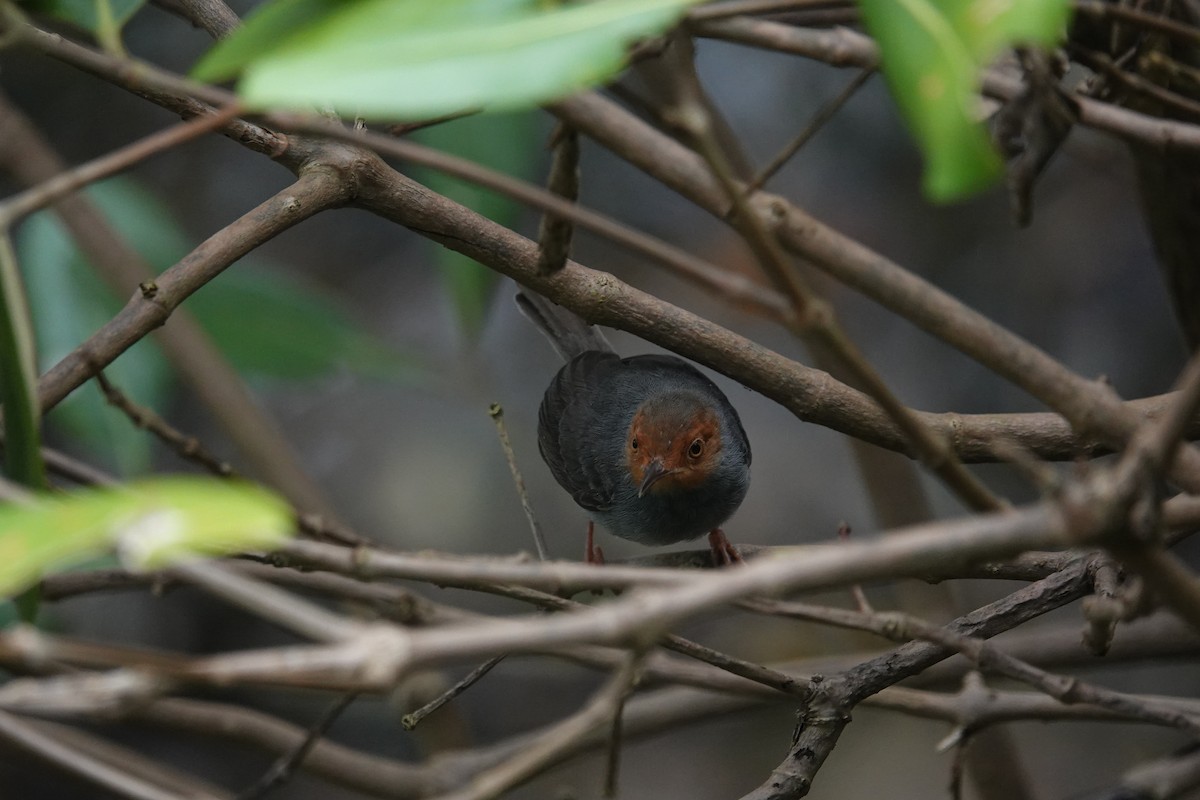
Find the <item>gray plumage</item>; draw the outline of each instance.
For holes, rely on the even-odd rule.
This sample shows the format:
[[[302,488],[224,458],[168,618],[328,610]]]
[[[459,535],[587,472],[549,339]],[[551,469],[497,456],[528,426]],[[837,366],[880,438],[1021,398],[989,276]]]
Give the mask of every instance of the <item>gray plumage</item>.
[[[662,545],[696,538],[719,527],[741,504],[749,485],[750,446],[737,413],[719,388],[693,366],[672,355],[647,355],[619,358],[598,331],[573,313],[529,292],[517,296],[519,308],[544,332],[567,362],[549,384],[539,410],[538,448],[558,483],[598,522],[618,536],[645,544]],[[642,492],[631,470],[629,444],[633,420],[640,412],[652,418],[665,446],[684,452],[696,419],[713,420],[718,431],[715,461],[703,474],[703,484]]]

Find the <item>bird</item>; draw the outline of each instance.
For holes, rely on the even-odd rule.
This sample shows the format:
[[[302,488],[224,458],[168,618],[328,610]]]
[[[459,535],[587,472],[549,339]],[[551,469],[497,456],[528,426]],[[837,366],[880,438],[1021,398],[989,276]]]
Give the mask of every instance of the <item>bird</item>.
[[[566,362],[551,381],[538,408],[538,451],[560,486],[589,514],[585,558],[588,563],[604,564],[603,551],[593,543],[596,521],[618,537],[651,546],[663,546],[707,535],[716,566],[741,562],[741,556],[720,528],[740,506],[750,486],[751,446],[735,408],[716,384],[688,362],[674,355],[650,354],[620,358],[597,329],[572,312],[527,289],[517,294],[519,310],[544,332]]]

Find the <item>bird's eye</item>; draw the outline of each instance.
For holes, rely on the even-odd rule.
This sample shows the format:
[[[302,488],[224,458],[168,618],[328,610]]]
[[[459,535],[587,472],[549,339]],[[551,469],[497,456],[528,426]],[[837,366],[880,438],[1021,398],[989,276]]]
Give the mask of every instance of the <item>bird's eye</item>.
[[[635,451],[638,450],[639,445],[637,437],[633,437],[630,442],[630,448]]]
[[[687,451],[688,455],[693,459],[698,458],[703,454],[704,448],[704,440],[698,438],[692,442]]]

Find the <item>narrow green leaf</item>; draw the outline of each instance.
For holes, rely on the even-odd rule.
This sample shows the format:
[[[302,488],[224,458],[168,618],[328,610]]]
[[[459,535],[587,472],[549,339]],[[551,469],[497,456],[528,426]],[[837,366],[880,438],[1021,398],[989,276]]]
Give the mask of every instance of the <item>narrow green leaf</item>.
[[[534,177],[544,137],[539,136],[538,119],[531,111],[510,113],[475,115],[420,131],[416,136],[424,143],[516,177],[530,179]],[[464,255],[439,245],[433,245],[439,270],[456,308],[463,331],[470,337],[478,333],[483,324],[498,277],[494,272]],[[419,178],[430,187],[509,229],[517,224],[524,209],[512,199],[433,170],[422,170]]]
[[[1071,19],[1073,4],[1067,0],[952,0],[940,0],[946,16],[969,50],[981,64],[986,64],[1005,48],[1015,44],[1025,44],[1052,47],[1060,41]]]
[[[37,582],[47,572],[80,562],[115,547],[128,568],[140,570],[155,569],[195,555],[216,555],[249,550],[271,550],[290,536],[293,526],[291,510],[279,497],[258,486],[203,478],[180,477],[155,479],[116,488],[82,490],[66,495],[48,495],[29,505],[0,505],[0,596],[9,596]]]
[[[655,35],[669,27],[694,0],[602,0],[549,7],[537,0],[358,0],[298,27],[285,27],[283,41],[255,55],[238,43],[220,47],[202,61],[193,73],[203,78],[223,75],[239,67],[245,69],[239,90],[246,102],[254,106],[300,108],[332,106],[347,114],[401,118],[424,118],[469,108],[506,109],[527,107],[603,81],[623,68],[628,45],[639,38]],[[264,38],[269,34],[257,29],[246,35]]]
[[[402,353],[361,329],[351,315],[317,290],[284,273],[244,270],[229,272],[188,299],[187,304],[234,366],[244,373],[279,379],[312,379],[342,368],[378,380],[411,380],[422,371],[418,360]]]
[[[981,120],[978,87],[982,68],[1004,48],[1017,43],[1052,44],[1063,34],[1072,9],[1068,0],[858,0],[866,26],[880,46],[882,70],[894,97],[926,158],[924,189],[934,201],[946,202],[980,190],[996,180],[1002,172],[1002,161],[992,146]]]
[[[43,211],[29,218],[21,227],[16,242],[26,282],[42,370],[50,368],[110,319],[125,302],[100,281],[55,215]],[[123,416],[109,408],[96,387],[90,384],[71,394],[49,414],[47,423],[99,455],[123,476],[145,472],[151,460],[151,439],[135,430]],[[162,207],[125,180],[116,180],[97,185],[87,193],[120,232],[155,266],[166,266],[187,249]],[[144,338],[106,368],[106,375],[138,402],[160,410],[166,405],[170,383],[170,368],[153,341]]]
[[[376,379],[412,378],[416,361],[363,330],[352,314],[287,272],[274,271],[267,277],[258,264],[243,262],[188,300],[184,308],[193,311],[234,366],[245,374],[279,378],[313,378],[341,368]],[[55,216],[43,211],[24,222],[17,238],[18,253],[24,268],[43,369],[50,367],[113,316],[125,302],[100,282]],[[160,202],[131,181],[119,178],[96,184],[87,193],[117,229],[155,269],[162,269],[179,260],[190,248],[188,239]],[[72,437],[109,459],[123,475],[139,474],[147,468],[151,454],[152,441],[132,428],[124,417],[107,406],[96,387],[87,386],[72,394],[50,414],[49,424],[63,427]],[[137,402],[161,410],[167,405],[171,383],[171,370],[153,341],[145,338],[105,369],[110,378]]]
[[[40,412],[36,394],[36,379],[34,347],[34,337],[16,255],[6,231],[0,231],[0,402],[3,412],[5,474],[12,480],[35,489],[46,487],[46,479],[41,455]]]

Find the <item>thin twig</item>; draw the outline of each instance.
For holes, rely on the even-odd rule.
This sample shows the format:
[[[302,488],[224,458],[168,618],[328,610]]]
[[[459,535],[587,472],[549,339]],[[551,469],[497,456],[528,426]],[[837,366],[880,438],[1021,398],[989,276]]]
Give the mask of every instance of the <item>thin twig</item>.
[[[902,614],[884,613],[867,623],[878,633],[903,639],[917,637],[957,651],[975,663],[982,669],[997,672],[1007,677],[1029,684],[1064,703],[1088,703],[1100,706],[1135,719],[1140,719],[1181,729],[1200,738],[1200,721],[1188,714],[1144,702],[1136,696],[1115,691],[1074,678],[1057,676],[1006,654],[983,640],[961,635]]]
[[[336,701],[309,730],[303,740],[290,752],[277,759],[267,771],[256,781],[239,794],[237,800],[257,800],[288,781],[302,764],[318,741],[322,739],[333,724],[359,695],[357,692],[349,692]]]
[[[1142,426],[1132,439],[1126,451],[1113,469],[1114,483],[1109,501],[1118,505],[1106,512],[1115,516],[1131,509],[1133,513],[1132,531],[1120,526],[1108,545],[1116,557],[1140,574],[1183,618],[1200,632],[1200,580],[1182,560],[1151,539],[1161,532],[1161,503],[1152,487],[1165,476],[1172,462],[1185,446],[1182,434],[1200,406],[1200,353],[1192,356],[1179,378],[1175,401],[1160,418]]]
[[[533,512],[519,467],[503,419],[503,407],[495,402],[489,408],[489,415],[495,424],[498,436],[508,464],[522,506],[530,526],[539,560],[544,562],[549,560],[548,550],[541,529]],[[505,658],[505,653],[487,659],[441,694],[423,706],[403,716],[401,722],[405,730],[412,730],[425,718],[461,694],[485,676]]]
[[[626,697],[618,700],[611,724],[611,731],[607,749],[606,769],[603,796],[607,798],[616,798],[618,791],[620,760],[623,738],[623,721]]]
[[[322,210],[344,204],[350,191],[331,171],[313,170],[301,176],[297,181],[206,240],[182,260],[142,287],[120,312],[95,334],[43,374],[39,381],[39,398],[45,412],[114,360],[128,348],[165,322],[174,308],[231,264],[266,241]]]
[[[78,776],[119,796],[133,800],[223,800],[218,796],[207,793],[196,793],[197,789],[191,789],[186,795],[174,792],[144,780],[72,748],[37,729],[31,724],[8,712],[0,711],[0,737],[5,741],[45,760],[64,771]]]
[[[210,592],[261,617],[271,620],[302,635],[322,642],[343,642],[353,638],[361,632],[362,626],[282,590],[223,567],[220,563],[196,560],[181,562],[172,567],[172,571],[187,581],[200,586]]]
[[[905,451],[907,443],[873,404],[855,399],[855,394],[806,372],[801,379],[795,373],[802,368],[738,341],[713,341],[711,327],[687,315],[687,336],[674,336],[661,322],[679,311],[633,301],[628,288],[606,275],[603,293],[591,277],[559,282],[556,287],[534,286],[538,290],[591,319],[620,327],[706,364],[784,404],[795,413],[887,448]],[[999,346],[1021,353],[1014,361],[1035,364],[1039,387],[1062,387],[1048,403],[1057,408],[1070,407],[1072,419],[1087,420],[1079,439],[1054,415],[992,415],[970,416],[922,415],[924,422],[953,437],[956,450],[967,461],[994,460],[988,442],[999,435],[1018,440],[1038,455],[1062,459],[1100,450],[1094,427],[1108,431],[1107,444],[1119,443],[1145,411],[1131,405],[1117,421],[1114,408],[1099,410],[1085,381],[1060,374],[1046,376],[1043,352],[1029,353],[1029,345],[1010,334]],[[865,267],[858,259],[864,249],[840,239],[791,208],[783,212],[785,242],[848,282],[942,336],[953,330],[956,338],[949,342],[1024,385],[1023,373],[1011,373],[988,361],[976,342],[964,342],[959,334],[979,328],[978,314],[962,315],[963,307],[938,309],[929,322],[929,307],[951,299],[927,283],[918,288],[925,308],[913,308],[912,274],[889,274],[881,287],[878,262]],[[405,220],[393,203],[399,192],[409,199],[409,213],[420,212],[406,224],[526,282],[531,273],[537,247],[529,249],[528,275],[497,256],[513,252],[512,233],[462,209],[439,208],[449,228],[443,234],[427,231],[429,193],[422,188],[379,173],[372,167],[358,178],[382,182],[359,202],[390,219]],[[29,27],[20,33],[35,47],[137,92],[147,85],[169,94],[150,97],[168,107],[195,107],[191,94],[226,104],[231,96],[210,87],[198,87],[146,65],[139,65],[139,81],[130,80],[126,63]],[[619,154],[705,206],[725,206],[718,186],[698,190],[691,167],[676,154],[645,140],[645,131],[625,124],[619,132]],[[1144,132],[1146,141],[1183,147],[1200,146],[1200,129],[1108,108],[1095,110],[1109,124],[1127,124]],[[776,292],[764,292],[740,276],[715,268],[685,273],[726,296],[766,310],[768,314],[788,313]],[[835,63],[844,57],[857,66],[876,63],[873,42],[852,30],[822,31],[814,53]],[[286,139],[236,120],[238,138],[257,151],[301,159],[305,148],[288,145]],[[551,108],[610,148],[617,144],[596,126],[594,110],[579,107],[597,98],[584,94]],[[416,153],[388,150],[386,138],[342,130],[338,137],[355,137],[382,153],[421,160]],[[427,164],[470,180],[474,177],[444,160]],[[571,205],[553,207],[556,213],[572,216]],[[995,90],[1010,94],[1017,88],[1003,82]],[[773,23],[739,18],[711,24],[738,22]],[[823,399],[819,404],[808,402],[814,393]],[[841,255],[830,262],[830,246]],[[770,372],[771,381],[761,380],[762,370]],[[785,34],[793,31],[787,26],[775,26]],[[944,326],[947,319],[956,320],[952,329]],[[333,130],[326,119],[323,133]],[[1143,408],[1157,408],[1157,399]]]
[[[402,716],[401,723],[405,730],[413,730],[425,718],[461,694],[477,682],[507,657],[505,653],[492,657],[477,666],[455,684],[428,703],[413,711]]]
[[[837,96],[820,107],[803,130],[770,161],[744,188],[744,194],[749,195],[759,190],[826,124],[830,121],[853,96],[865,85],[875,72],[874,68],[866,68],[859,71]]]
[[[1134,24],[1166,35],[1194,45],[1200,44],[1200,29],[1180,22],[1167,16],[1143,11],[1135,7],[1113,4],[1096,0],[1075,0],[1074,5],[1078,12],[1095,17],[1113,19]]]
[[[178,124],[54,177],[39,185],[0,202],[0,229],[7,229],[23,217],[89,184],[128,168],[153,155],[169,149],[220,127],[235,118],[242,109],[235,103],[206,116],[200,117]]]
[[[1096,439],[1119,449],[1144,419],[1123,403],[1110,386],[1077,375],[1043,351],[918,276],[825,225],[782,199],[756,195],[754,214],[778,236],[784,247],[976,360],[1055,409],[1074,425],[1083,441]],[[596,94],[580,94],[552,106],[554,113],[714,214],[725,217],[729,210],[729,197],[701,157]],[[1172,476],[1182,485],[1200,491],[1200,450],[1183,448]],[[937,438],[957,435],[950,426],[937,432]]]
[[[495,402],[489,408],[488,412],[495,425],[500,443],[505,455],[521,505],[530,527],[539,560],[544,562],[550,559],[548,548],[540,526],[533,511],[521,472],[503,420],[503,407]]]
[[[855,583],[849,587],[857,608],[860,612],[871,613],[873,609],[865,593],[861,584]],[[843,521],[839,523],[837,535],[840,542],[848,542],[850,538],[851,529],[848,523]]]
[[[627,656],[622,666],[582,709],[553,726],[519,753],[501,764],[477,776],[462,790],[440,796],[436,800],[483,800],[491,798],[531,777],[545,764],[555,761],[562,752],[574,747],[578,741],[600,726],[610,722],[616,717],[621,704],[636,682],[643,655],[635,653]]]
[[[921,422],[894,394],[880,375],[839,325],[829,304],[814,293],[799,271],[790,263],[777,238],[747,200],[713,134],[708,115],[696,98],[697,79],[690,63],[679,61],[677,72],[679,94],[672,114],[675,122],[692,136],[700,153],[725,193],[726,201],[732,205],[733,222],[756,255],[760,265],[776,286],[791,301],[794,317],[788,328],[806,340],[814,340],[829,349],[906,435],[921,459],[967,506],[976,510],[993,511],[1006,506],[957,459],[944,440]]]
[[[136,427],[147,430],[165,443],[181,457],[199,464],[211,472],[222,477],[238,477],[231,464],[212,456],[196,437],[183,434],[153,410],[135,403],[109,380],[102,371],[96,374],[96,379],[106,400],[111,405],[125,414]]]
[[[1187,97],[1171,91],[1135,73],[1123,69],[1111,58],[1106,54],[1080,46],[1068,44],[1068,49],[1075,59],[1133,91],[1151,97],[1172,109],[1187,115],[1194,119],[1200,119],[1200,103]]]

